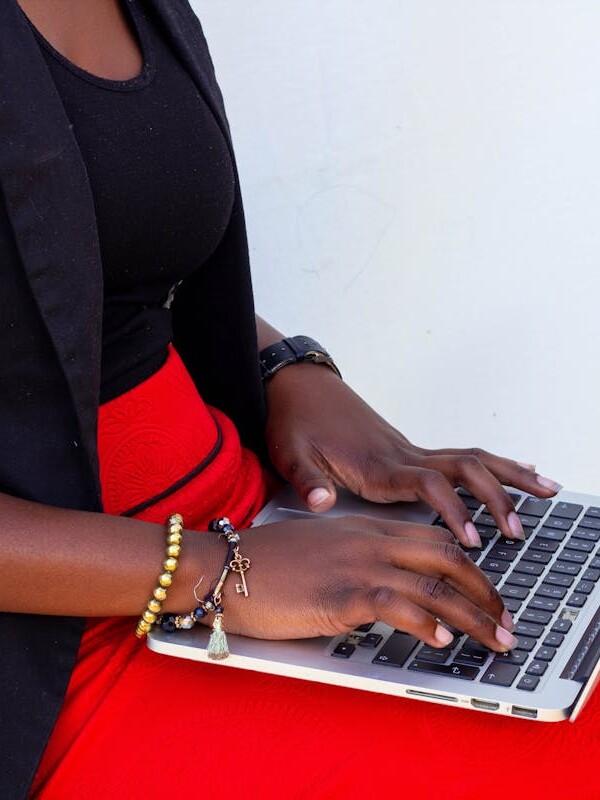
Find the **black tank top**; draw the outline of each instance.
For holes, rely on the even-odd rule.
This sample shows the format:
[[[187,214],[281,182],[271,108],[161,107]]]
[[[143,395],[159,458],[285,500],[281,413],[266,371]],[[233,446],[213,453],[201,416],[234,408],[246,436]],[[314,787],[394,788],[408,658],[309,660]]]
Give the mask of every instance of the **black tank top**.
[[[89,177],[95,205],[104,278],[104,305],[101,402],[107,401],[141,382],[162,366],[172,334],[171,315],[167,306],[171,288],[180,280],[202,266],[221,240],[229,221],[234,198],[234,174],[227,143],[212,114],[186,70],[171,49],[150,9],[139,0],[126,0],[122,3],[143,54],[143,71],[132,80],[114,81],[91,75],[64,58],[36,31],[45,59],[77,139]]]

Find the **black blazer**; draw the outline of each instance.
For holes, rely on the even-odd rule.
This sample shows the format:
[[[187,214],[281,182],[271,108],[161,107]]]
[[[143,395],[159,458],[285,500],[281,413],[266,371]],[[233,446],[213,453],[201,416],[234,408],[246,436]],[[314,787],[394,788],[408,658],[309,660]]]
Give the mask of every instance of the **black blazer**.
[[[72,129],[31,30],[15,0],[0,0],[0,492],[67,508],[101,510],[96,443],[96,430],[99,393],[102,303],[102,275],[93,202],[86,172]],[[181,286],[172,305],[176,346],[204,398],[234,418],[245,444],[261,450],[265,407],[259,374],[252,294],[243,211],[238,183],[232,218],[222,241],[208,263]],[[77,652],[84,620],[0,613],[0,797],[4,800],[24,798],[59,710]],[[175,48],[231,144],[224,108],[201,27],[187,0],[150,0]]]

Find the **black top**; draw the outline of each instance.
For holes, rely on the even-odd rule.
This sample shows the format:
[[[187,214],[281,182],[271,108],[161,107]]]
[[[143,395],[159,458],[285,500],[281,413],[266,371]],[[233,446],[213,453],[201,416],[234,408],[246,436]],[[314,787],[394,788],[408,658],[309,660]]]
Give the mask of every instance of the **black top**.
[[[60,54],[36,31],[43,55],[64,106],[85,163],[94,199],[102,262],[104,290],[101,403],[120,394],[154,373],[165,360],[167,344],[173,339],[171,312],[166,306],[172,286],[204,264],[221,239],[229,221],[234,197],[234,174],[227,143],[213,115],[189,75],[158,28],[158,21],[140,0],[123,3],[143,56],[143,69],[137,77],[123,81],[110,80],[87,73]]]

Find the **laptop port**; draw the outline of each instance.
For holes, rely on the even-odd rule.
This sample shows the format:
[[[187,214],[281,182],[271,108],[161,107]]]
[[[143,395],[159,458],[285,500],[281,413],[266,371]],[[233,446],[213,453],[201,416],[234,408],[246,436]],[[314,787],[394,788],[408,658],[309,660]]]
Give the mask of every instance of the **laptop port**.
[[[470,704],[475,708],[482,710],[491,711],[495,711],[499,710],[500,706],[499,702],[487,701],[476,699],[471,699]]]
[[[536,719],[538,715],[538,710],[529,708],[517,706],[513,705],[511,710],[513,715],[532,719]]]
[[[410,696],[415,696],[438,701],[453,702],[457,702],[458,698],[453,696],[449,696],[430,692],[412,689],[407,689],[406,694]]]

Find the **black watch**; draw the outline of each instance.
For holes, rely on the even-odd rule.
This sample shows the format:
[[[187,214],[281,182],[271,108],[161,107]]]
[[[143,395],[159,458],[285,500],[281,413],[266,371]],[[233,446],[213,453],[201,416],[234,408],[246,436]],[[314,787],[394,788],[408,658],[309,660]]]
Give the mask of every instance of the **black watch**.
[[[307,336],[300,335],[286,338],[263,349],[259,355],[262,381],[264,382],[272,378],[274,374],[286,366],[300,362],[310,362],[328,365],[341,379],[341,375],[330,354],[315,340]]]

